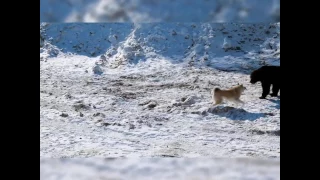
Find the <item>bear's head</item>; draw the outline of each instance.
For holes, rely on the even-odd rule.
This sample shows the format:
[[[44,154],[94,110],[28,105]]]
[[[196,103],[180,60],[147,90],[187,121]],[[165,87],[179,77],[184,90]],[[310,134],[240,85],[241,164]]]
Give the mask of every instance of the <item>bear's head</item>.
[[[260,71],[256,70],[252,72],[250,76],[250,83],[253,84],[258,83],[256,82],[260,81],[259,72]]]

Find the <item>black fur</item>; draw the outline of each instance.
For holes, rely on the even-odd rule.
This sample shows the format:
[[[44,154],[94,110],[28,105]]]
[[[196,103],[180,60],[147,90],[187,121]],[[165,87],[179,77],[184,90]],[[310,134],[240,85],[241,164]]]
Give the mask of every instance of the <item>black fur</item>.
[[[250,76],[250,83],[253,84],[254,84],[260,81],[262,86],[263,91],[261,97],[258,98],[263,99],[265,99],[268,94],[269,94],[270,90],[270,86],[272,85],[272,92],[270,95],[273,97],[278,96],[278,93],[280,89],[280,66],[262,66],[262,67],[252,72]]]

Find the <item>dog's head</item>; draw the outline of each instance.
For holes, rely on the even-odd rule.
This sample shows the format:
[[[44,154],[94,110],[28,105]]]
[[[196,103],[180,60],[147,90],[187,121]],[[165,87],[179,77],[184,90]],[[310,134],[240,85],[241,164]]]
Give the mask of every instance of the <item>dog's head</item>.
[[[242,92],[246,90],[248,89],[244,86],[242,85],[244,84],[239,84],[238,82],[238,90],[239,88],[241,92]]]

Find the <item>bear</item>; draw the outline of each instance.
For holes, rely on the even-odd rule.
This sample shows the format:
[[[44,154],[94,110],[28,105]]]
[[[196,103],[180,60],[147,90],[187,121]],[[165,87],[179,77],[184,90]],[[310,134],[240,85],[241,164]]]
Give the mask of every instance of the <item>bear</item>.
[[[253,84],[254,84],[260,81],[261,82],[262,90],[263,90],[262,95],[262,96],[258,98],[262,99],[265,99],[268,94],[269,94],[270,90],[270,86],[272,85],[272,92],[271,97],[275,97],[278,96],[278,93],[280,89],[280,66],[263,66],[258,69],[254,70],[250,75],[250,83]]]

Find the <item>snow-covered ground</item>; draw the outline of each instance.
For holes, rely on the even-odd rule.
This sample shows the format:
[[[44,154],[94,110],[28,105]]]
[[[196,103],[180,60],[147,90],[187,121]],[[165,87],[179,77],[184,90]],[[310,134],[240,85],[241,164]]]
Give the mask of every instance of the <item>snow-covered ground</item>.
[[[276,22],[280,21],[280,0],[195,0],[122,0],[40,0],[40,22],[248,22]]]
[[[162,180],[176,180],[180,179],[187,180],[194,180],[198,179],[205,180],[275,180],[280,180],[280,160],[266,160],[244,159],[225,159],[191,158],[154,158],[104,159],[91,158],[87,159],[76,159],[40,159],[40,179],[51,180],[111,180],[122,180],[126,179],[135,180],[149,180],[153,179]]]
[[[249,84],[249,72],[265,64],[280,65],[280,24],[237,24],[233,23],[221,24],[195,23],[144,23],[140,24],[124,23],[101,23],[93,24],[72,23],[68,24],[40,24],[40,157],[239,157],[280,158],[280,98],[271,98],[260,101],[261,89],[260,84],[253,85]],[[213,109],[210,92],[214,87],[229,88],[242,82],[247,88],[241,99],[245,102],[244,106],[227,103]]]

